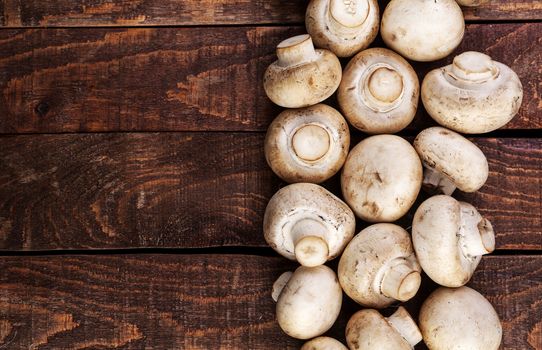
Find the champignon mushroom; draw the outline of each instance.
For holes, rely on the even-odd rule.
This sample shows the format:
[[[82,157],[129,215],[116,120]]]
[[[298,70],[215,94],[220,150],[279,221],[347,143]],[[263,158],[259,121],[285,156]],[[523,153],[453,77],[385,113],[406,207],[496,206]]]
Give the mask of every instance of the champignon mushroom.
[[[346,247],[340,259],[338,270],[339,281],[345,293],[360,305],[376,308],[384,308],[396,301],[406,301],[414,297],[419,288],[421,281],[421,268],[415,257],[410,236],[403,228],[393,224],[383,223],[367,227],[354,237]]]
[[[406,141],[400,137],[393,135],[377,135],[365,139],[353,148],[347,158],[341,176],[341,188],[345,200],[358,217],[369,222],[389,222],[397,220],[407,212],[414,202],[421,188],[423,171],[421,162],[414,148]]]
[[[439,192],[450,196],[454,191],[456,187],[465,192],[475,192],[483,186],[488,177],[488,163],[486,158],[482,151],[474,144],[459,134],[441,127],[432,127],[421,131],[414,141],[414,146],[420,157],[424,166],[424,176],[423,185],[430,193]]]
[[[434,61],[448,56],[460,43],[464,34],[465,25],[462,10],[454,0],[391,0],[387,6],[383,14],[381,26],[381,35],[387,46],[409,59],[417,61]]]
[[[399,55],[390,50],[382,48],[372,48],[358,53],[348,64],[343,74],[343,78],[338,90],[338,102],[345,116],[352,125],[358,129],[370,134],[389,133],[395,133],[406,127],[413,119],[417,108],[419,96],[419,82],[415,72],[406,60]]]
[[[514,71],[504,64],[494,61],[487,55],[477,52],[469,51],[455,57],[452,64],[429,72],[423,80],[421,91],[423,104],[429,115],[439,124],[455,131],[469,134],[490,132],[503,126],[511,120],[518,112],[522,102],[523,94],[522,84]]]
[[[330,192],[318,185],[307,183],[298,183],[284,187],[275,194],[269,202],[264,215],[264,235],[268,244],[280,254],[291,260],[297,260],[302,266],[317,266],[339,255],[355,233],[355,218],[353,213],[347,205]]]
[[[399,307],[396,312],[389,317],[385,318],[378,311],[371,309],[366,309],[359,311],[353,315],[347,324],[346,329],[346,338],[348,346],[352,350],[412,350],[416,344],[422,340],[422,336],[415,322],[407,311],[403,307]]]
[[[415,213],[412,228],[412,237],[414,249],[419,262],[423,270],[432,280],[441,285],[449,287],[458,287],[467,283],[470,279],[480,261],[482,256],[493,251],[495,247],[494,231],[490,222],[479,214],[475,207],[465,202],[460,202],[449,196],[443,195],[436,195],[423,202]]]
[[[321,335],[331,328],[338,316],[342,305],[342,291],[335,273],[328,267],[324,265],[313,267],[299,266],[293,274],[280,276],[273,289],[273,296],[276,302],[276,314],[279,325],[285,333],[292,337],[300,339],[309,339]]]
[[[498,315],[492,305],[478,292],[468,287],[452,288],[441,287],[432,293],[422,305],[419,317],[420,327],[424,341],[430,350],[453,350],[458,349],[481,350],[494,350],[499,349],[502,337],[502,327]]]
[[[291,109],[283,111],[271,124],[268,129],[265,141],[265,154],[268,164],[277,175],[287,182],[304,182],[319,183],[325,181],[339,171],[346,159],[349,150],[350,138],[348,124],[339,112],[323,103],[314,106],[300,109]]]
[[[331,96],[338,87],[342,76],[342,69],[338,59],[330,50],[319,49],[315,50],[311,37],[306,34],[284,40],[277,47],[278,60],[271,64],[267,69],[264,76],[264,89],[268,97],[277,105],[288,108],[299,108],[314,105],[321,102]]]
[[[376,0],[312,0],[308,6],[305,19],[307,31],[313,39],[316,46],[328,49],[335,53],[338,57],[349,57],[367,47],[374,40],[377,35],[379,26],[379,8]]]
[[[318,337],[306,343],[302,346],[301,350],[348,350],[342,343],[332,338],[328,337]]]

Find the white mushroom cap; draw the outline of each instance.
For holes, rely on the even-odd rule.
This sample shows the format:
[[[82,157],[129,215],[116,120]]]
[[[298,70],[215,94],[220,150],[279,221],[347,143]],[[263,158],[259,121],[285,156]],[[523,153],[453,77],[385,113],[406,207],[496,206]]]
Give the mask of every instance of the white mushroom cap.
[[[458,132],[471,134],[489,132],[497,129],[508,123],[518,112],[522,103],[523,93],[522,84],[514,71],[504,64],[494,61],[487,55],[477,52],[469,51],[455,57],[452,64],[429,72],[423,80],[421,91],[423,104],[429,115],[441,125]]]
[[[338,87],[342,76],[342,69],[338,58],[330,51],[321,49],[315,50],[310,36],[305,34],[286,39],[277,46],[277,53],[278,59],[268,67],[264,75],[264,89],[268,97],[277,105],[288,108],[297,108],[309,106],[319,103],[331,96]]]
[[[335,53],[338,57],[349,57],[367,47],[377,36],[379,25],[379,8],[376,0],[358,0],[354,1],[334,0],[312,0],[308,5],[305,19],[307,31],[312,37],[316,46],[328,49]]]
[[[389,222],[397,220],[407,212],[414,202],[422,185],[423,170],[421,162],[414,148],[406,141],[400,137],[393,135],[378,135],[367,138],[354,147],[348,156],[342,171],[341,180],[342,193],[346,201],[359,218],[369,222]]]
[[[342,305],[342,291],[335,273],[328,267],[324,265],[313,267],[306,267],[302,266],[296,269],[280,293],[276,307],[276,314],[279,325],[289,336],[300,339],[309,339],[321,335],[331,328],[338,316]]]
[[[343,78],[338,90],[338,102],[345,116],[352,125],[358,129],[370,134],[389,133],[395,133],[406,127],[414,118],[418,104],[419,94],[419,82],[416,74],[408,62],[399,55],[390,50],[382,48],[372,48],[358,53],[348,64],[343,74]]]
[[[384,308],[397,301],[406,301],[412,298],[417,292],[421,284],[420,266],[416,259],[409,234],[402,228],[393,224],[382,223],[369,226],[363,230],[352,239],[345,249],[339,263],[338,272],[339,280],[345,293],[359,304],[370,307],[379,308]]]
[[[314,106],[300,109],[289,109],[284,111],[273,121],[268,129],[265,142],[265,154],[268,164],[277,175],[287,182],[304,182],[319,183],[328,179],[340,170],[344,163],[348,153],[350,141],[350,135],[347,122],[337,110],[324,104],[319,104]]]
[[[451,195],[456,187],[465,192],[474,192],[481,188],[485,183],[488,177],[488,163],[486,158],[482,151],[474,144],[459,134],[441,127],[432,127],[421,131],[414,141],[414,146],[420,157],[424,166],[424,178],[423,185],[430,190],[436,190],[447,195]]]
[[[454,0],[391,0],[387,6],[382,17],[381,34],[386,45],[406,58],[417,61],[434,61],[448,56],[460,43],[464,34],[465,25],[462,10]]]
[[[353,236],[355,231],[355,218],[353,213],[347,205],[330,192],[318,185],[306,183],[298,183],[284,187],[275,194],[269,202],[264,215],[264,235],[268,244],[280,254],[291,260],[296,260],[304,266],[315,266],[323,263],[338,256]]]
[[[469,287],[451,288],[441,287],[432,293],[422,305],[419,317],[420,327],[424,341],[430,350],[453,350],[457,349],[480,350],[495,350],[499,349],[502,337],[502,327],[498,315],[492,305],[479,293]]]
[[[414,249],[419,262],[423,270],[432,280],[441,285],[449,287],[458,287],[467,283],[471,278],[483,255],[487,254],[493,251],[495,247],[495,239],[493,229],[490,222],[482,217],[472,205],[464,202],[460,202],[449,196],[439,195],[425,200],[416,211],[412,227],[412,237]]]
[[[346,346],[345,346],[340,342],[332,338],[328,337],[319,337],[309,341],[302,346],[301,350],[348,350]]]
[[[359,311],[352,316],[347,325],[346,330],[346,339],[350,350],[412,350],[416,344],[422,340],[422,336],[415,322],[409,314],[403,307],[399,307],[395,313],[387,318],[383,317],[378,311],[371,309],[367,309]]]

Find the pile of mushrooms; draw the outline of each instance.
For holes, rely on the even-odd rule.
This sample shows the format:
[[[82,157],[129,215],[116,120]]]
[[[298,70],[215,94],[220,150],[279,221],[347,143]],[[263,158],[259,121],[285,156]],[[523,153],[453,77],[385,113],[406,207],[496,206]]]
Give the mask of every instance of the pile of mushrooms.
[[[459,133],[476,134],[490,132],[506,124],[518,113],[522,100],[522,85],[516,74],[508,67],[479,52],[463,52],[454,57],[452,63],[429,72],[420,83],[408,60],[433,61],[447,57],[460,45],[466,27],[460,6],[478,6],[482,0],[391,0],[380,17],[377,0],[311,0],[306,11],[306,34],[289,38],[278,44],[276,52],[278,59],[267,68],[263,81],[264,90],[271,101],[285,108],[270,125],[265,139],[264,156],[275,174],[288,184],[272,196],[264,215],[263,232],[266,242],[279,254],[302,265],[293,272],[285,272],[277,278],[271,293],[275,302],[278,325],[289,336],[307,341],[301,350],[331,350],[410,349],[423,340],[430,350],[456,349],[491,350],[500,348],[502,328],[496,311],[482,295],[467,286],[483,256],[495,250],[495,235],[491,223],[472,205],[451,197],[456,191],[475,192],[484,186],[489,176],[488,162],[482,150]],[[353,310],[345,331],[346,345],[337,340],[323,335],[334,325],[343,304],[343,292],[365,309]],[[439,125],[422,130],[412,142],[393,134],[403,130],[415,119],[420,97],[426,111]],[[417,323],[400,303],[412,300],[423,282],[422,272],[440,286],[424,301]],[[349,125],[369,135],[351,149]],[[339,173],[341,191],[332,192],[320,185]],[[378,34],[379,24],[382,37],[388,48],[368,48]],[[413,213],[413,221],[401,227],[396,221]],[[339,257],[337,272],[324,264]],[[333,109],[326,100],[336,93],[337,106]],[[352,57],[342,68],[339,58]]]

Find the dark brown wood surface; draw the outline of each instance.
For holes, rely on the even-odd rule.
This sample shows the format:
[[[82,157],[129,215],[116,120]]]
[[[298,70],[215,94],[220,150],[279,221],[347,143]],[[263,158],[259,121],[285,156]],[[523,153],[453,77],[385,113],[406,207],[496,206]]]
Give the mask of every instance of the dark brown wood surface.
[[[0,346],[11,350],[35,349],[45,350],[82,349],[244,349],[257,350],[280,349],[298,349],[303,342],[287,337],[275,322],[274,303],[270,296],[273,281],[283,272],[296,267],[282,258],[235,255],[124,255],[120,256],[99,256],[5,257],[0,259]],[[502,321],[504,334],[502,349],[542,349],[542,312],[540,296],[542,292],[542,256],[490,256],[484,258],[470,285],[476,289],[492,302]],[[340,318],[329,334],[343,340],[345,322],[360,307],[346,300]],[[425,281],[425,287],[418,296],[405,305],[416,316],[422,301],[434,287]]]
[[[293,1],[279,0],[136,0],[89,0],[85,1],[63,0],[0,0],[0,25],[8,27],[49,27],[118,26],[144,26],[183,25],[260,24],[303,23],[305,8],[309,0],[297,0]],[[464,8],[465,20],[533,20],[542,19],[542,6],[538,0],[493,0],[478,8]],[[384,7],[389,1],[379,0],[380,8]]]
[[[280,187],[281,183],[266,165],[263,153],[263,133],[158,133],[132,134],[38,135],[7,136],[0,138],[0,204],[0,249],[22,250],[108,248],[165,247],[265,246],[261,231],[263,214],[268,200]],[[542,189],[539,182],[542,177],[542,139],[476,138],[476,142],[488,157],[491,172],[487,183],[478,193],[458,196],[476,205],[491,221],[495,227],[499,249],[542,249]],[[326,184],[338,193],[337,179]],[[410,224],[410,218],[402,221],[406,228]]]
[[[0,133],[104,132],[109,131],[196,131],[209,130],[232,131],[264,131],[280,110],[267,99],[262,87],[262,76],[269,63],[276,59],[274,49],[278,41],[305,30],[300,27],[228,27],[219,29],[214,28],[74,29],[0,30]],[[468,26],[465,39],[458,51],[477,50],[488,53],[495,59],[509,65],[517,72],[524,86],[524,101],[519,114],[505,129],[542,129],[542,100],[541,71],[536,68],[542,60],[542,23],[513,24],[473,24]],[[450,61],[451,57],[446,60],[432,63],[415,65],[421,77],[430,69],[441,66]],[[432,123],[421,109],[412,130]]]

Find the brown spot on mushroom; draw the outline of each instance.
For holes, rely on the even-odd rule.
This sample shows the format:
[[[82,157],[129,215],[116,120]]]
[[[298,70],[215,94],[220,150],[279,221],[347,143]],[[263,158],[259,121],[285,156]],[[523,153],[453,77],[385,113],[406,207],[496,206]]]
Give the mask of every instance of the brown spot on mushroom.
[[[395,33],[392,33],[390,37],[391,41],[396,41],[397,39],[397,35],[396,37]]]
[[[445,130],[441,130],[440,129],[439,134],[444,135],[448,135],[450,134],[449,131]]]

